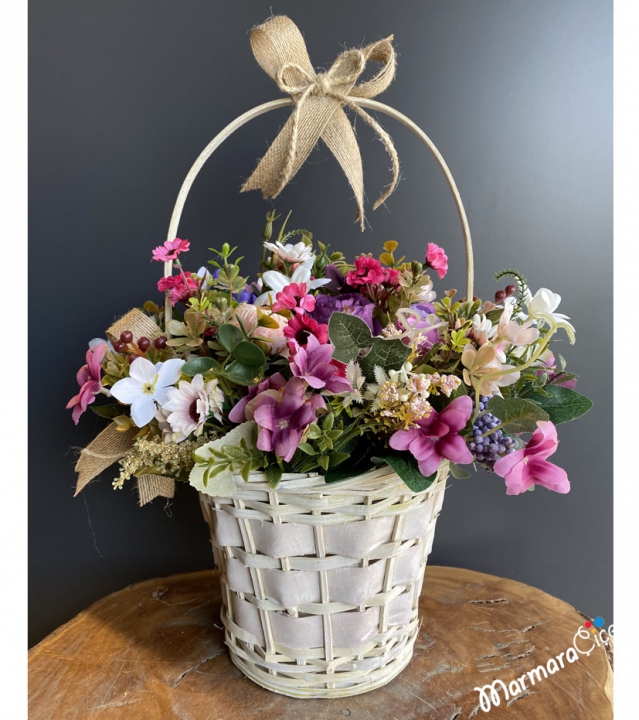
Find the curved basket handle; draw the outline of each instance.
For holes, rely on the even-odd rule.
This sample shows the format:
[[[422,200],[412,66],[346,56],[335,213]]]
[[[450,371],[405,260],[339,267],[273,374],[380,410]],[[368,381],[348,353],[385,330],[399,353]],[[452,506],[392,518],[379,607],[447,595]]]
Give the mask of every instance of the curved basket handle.
[[[353,98],[354,102],[363,107],[381,112],[397,120],[411,130],[429,149],[443,172],[454,199],[461,224],[464,238],[466,258],[466,298],[473,299],[474,268],[472,242],[466,213],[457,187],[449,168],[435,145],[419,126],[402,113],[383,103],[369,99]],[[237,130],[251,120],[270,111],[293,104],[293,98],[284,98],[268,102],[251,109],[235,119],[220,132],[205,148],[192,166],[181,187],[170,221],[167,240],[175,239],[185,203],[191,187],[205,162],[222,143]],[[165,301],[165,322],[171,318],[172,310],[168,295]],[[172,275],[172,261],[165,263],[164,276]]]

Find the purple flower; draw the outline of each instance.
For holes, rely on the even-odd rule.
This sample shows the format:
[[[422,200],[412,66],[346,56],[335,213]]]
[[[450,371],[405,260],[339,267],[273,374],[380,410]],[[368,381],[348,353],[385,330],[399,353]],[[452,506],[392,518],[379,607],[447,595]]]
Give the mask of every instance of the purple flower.
[[[411,306],[411,309],[415,311],[420,316],[419,320],[414,319],[408,315],[407,320],[412,328],[421,329],[428,329],[431,325],[426,319],[432,315],[435,322],[440,322],[436,315],[435,306],[431,303],[419,303]],[[422,344],[429,348],[439,340],[439,329],[435,329],[426,333],[426,342]]]
[[[278,390],[282,388],[286,385],[286,381],[283,375],[278,372],[271,376],[266,378],[257,385],[249,387],[248,394],[239,400],[229,413],[229,420],[234,423],[244,423],[242,422],[253,420],[254,402],[252,402],[258,395],[267,390]]]
[[[347,290],[348,288],[345,277],[337,267],[337,266],[331,263],[327,265],[324,271],[326,277],[330,279],[330,283],[326,285],[326,289],[330,290],[334,292],[339,292],[343,290]]]
[[[316,303],[314,311],[310,313],[311,317],[321,324],[327,324],[333,312],[341,312],[353,314],[366,322],[371,330],[375,332],[375,327],[373,317],[373,312],[375,308],[375,304],[371,301],[358,293],[346,293],[335,296],[324,295],[320,294],[316,296]]]
[[[295,340],[291,341],[295,348],[295,353],[292,358],[290,364],[293,375],[306,381],[311,388],[320,389],[324,388],[333,393],[347,392],[352,389],[347,379],[338,375],[338,368],[330,362],[334,348],[331,343],[321,344],[314,335],[309,335],[306,347],[301,347]]]
[[[283,387],[278,390],[273,389],[265,390],[256,397],[253,406],[253,416],[259,428],[257,447],[263,451],[272,451],[287,462],[291,460],[301,441],[304,431],[316,418],[316,409],[327,407],[322,397],[318,394],[306,395],[306,384],[302,379],[294,377]]]
[[[473,457],[463,437],[458,434],[465,426],[472,412],[473,406],[470,396],[463,396],[453,400],[440,414],[433,410],[428,417],[418,421],[415,428],[395,432],[391,437],[389,443],[393,449],[403,451],[408,450],[418,462],[420,472],[426,477],[436,472],[443,458],[459,464],[468,464],[473,462]]]

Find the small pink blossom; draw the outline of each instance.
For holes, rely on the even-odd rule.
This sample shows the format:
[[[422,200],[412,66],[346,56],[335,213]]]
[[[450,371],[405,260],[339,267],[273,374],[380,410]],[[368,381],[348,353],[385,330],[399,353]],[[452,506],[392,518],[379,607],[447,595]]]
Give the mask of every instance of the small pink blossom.
[[[89,349],[86,354],[86,364],[81,367],[77,374],[77,381],[80,387],[79,393],[70,400],[66,407],[68,409],[73,408],[72,417],[75,424],[77,425],[82,414],[86,411],[87,407],[95,401],[95,396],[101,391],[101,374],[102,368],[101,363],[107,351],[107,346],[104,342]]]
[[[417,427],[395,432],[391,437],[389,443],[391,448],[401,451],[408,450],[418,462],[419,469],[423,476],[428,477],[437,471],[443,458],[459,464],[468,464],[473,461],[473,457],[464,439],[459,434],[469,420],[473,407],[471,397],[463,396],[453,400],[440,414],[433,410],[424,418],[417,421]]]
[[[448,259],[446,254],[443,249],[434,243],[429,243],[427,247],[426,260],[426,265],[437,272],[439,279],[443,279],[447,273],[448,269]]]
[[[180,302],[186,303],[190,297],[194,296],[199,288],[198,284],[188,272],[184,277],[182,274],[161,278],[158,282],[158,290],[161,292],[169,291],[169,297],[173,307]]]
[[[369,284],[374,285],[380,285],[385,279],[384,269],[379,260],[367,255],[362,255],[355,258],[355,269],[348,272],[346,278],[346,283],[353,287]]]
[[[505,479],[508,495],[518,495],[537,484],[559,493],[568,493],[570,489],[570,484],[565,470],[547,461],[548,457],[555,453],[558,445],[557,432],[554,424],[550,421],[537,421],[537,428],[528,444],[523,448],[501,458],[494,464],[494,471]]]
[[[161,262],[168,262],[177,259],[180,254],[189,250],[190,244],[189,240],[183,240],[176,238],[173,240],[168,240],[162,245],[155,248],[152,253],[152,259]]]
[[[338,368],[331,363],[334,347],[331,343],[321,344],[315,335],[308,335],[306,347],[300,346],[295,340],[291,340],[290,346],[292,346],[290,364],[293,375],[301,378],[313,388],[318,389],[325,389],[332,393],[338,393],[352,390],[348,380],[338,374]]]
[[[292,283],[283,288],[276,296],[276,299],[272,306],[273,311],[289,310],[297,314],[302,314],[306,312],[312,312],[315,308],[316,301],[314,296],[307,294],[307,284],[303,282],[301,283]]]

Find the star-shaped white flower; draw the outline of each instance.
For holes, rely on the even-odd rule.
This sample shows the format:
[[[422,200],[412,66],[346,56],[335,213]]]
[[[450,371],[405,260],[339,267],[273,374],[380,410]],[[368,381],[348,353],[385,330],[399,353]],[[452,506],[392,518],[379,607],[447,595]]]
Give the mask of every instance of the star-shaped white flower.
[[[137,357],[130,366],[130,376],[115,383],[111,389],[111,394],[120,402],[127,405],[131,405],[131,416],[136,427],[142,427],[151,422],[157,410],[156,403],[161,406],[166,401],[169,388],[177,382],[181,375],[181,368],[185,361],[181,359],[174,358],[167,361],[154,364],[145,358]]]
[[[291,277],[289,277],[278,271],[270,270],[263,273],[262,277],[264,284],[273,289],[264,293],[257,298],[254,304],[258,306],[269,304],[272,298],[274,302],[276,294],[292,283],[306,283],[307,291],[313,290],[331,282],[330,278],[315,279],[311,281],[311,275],[312,261],[307,261],[296,268]]]

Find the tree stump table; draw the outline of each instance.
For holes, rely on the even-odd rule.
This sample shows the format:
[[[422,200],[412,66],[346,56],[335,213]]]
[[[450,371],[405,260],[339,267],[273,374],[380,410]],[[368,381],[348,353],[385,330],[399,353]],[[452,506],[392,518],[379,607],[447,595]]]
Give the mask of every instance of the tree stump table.
[[[495,720],[605,720],[612,719],[612,643],[595,645],[593,651],[543,677],[533,683],[528,673],[571,648],[575,634],[586,618],[564,602],[521,583],[472,571],[443,567],[427,567],[420,605],[422,623],[411,664],[394,680],[382,688],[355,697],[330,700],[298,700],[274,694],[249,681],[232,664],[225,649],[219,615],[221,599],[218,577],[210,570],[139,583],[100,600],[33,648],[29,655],[30,720],[155,719],[210,720],[258,717],[262,720],[322,720],[346,718],[462,720],[488,714]],[[484,710],[477,689],[500,679],[505,685],[525,675],[524,690],[508,697],[499,690],[500,704]],[[581,649],[589,649],[588,640],[579,640]]]

